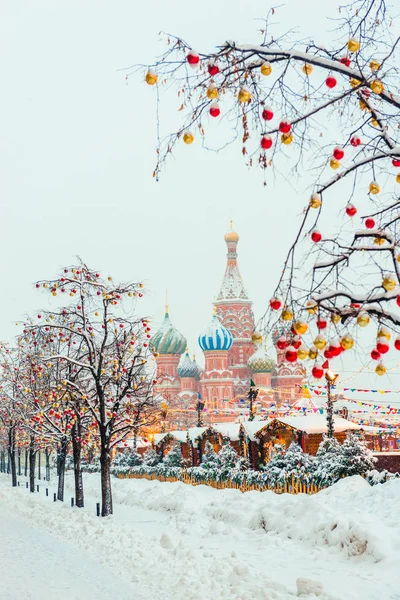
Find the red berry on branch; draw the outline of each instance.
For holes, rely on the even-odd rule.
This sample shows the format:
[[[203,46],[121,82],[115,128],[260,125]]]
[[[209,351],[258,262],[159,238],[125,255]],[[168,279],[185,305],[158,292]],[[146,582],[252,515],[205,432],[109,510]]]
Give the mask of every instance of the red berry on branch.
[[[345,65],[345,66],[350,67],[351,62],[349,57],[343,57],[339,59],[339,62]]]
[[[210,61],[208,65],[208,71],[211,76],[214,76],[218,74],[219,73],[219,69],[218,65],[213,62]]]
[[[272,147],[272,138],[268,135],[261,137],[261,147],[264,149],[268,149]]]
[[[187,62],[191,65],[196,65],[199,63],[200,59],[200,58],[198,54],[192,50],[187,54]]]
[[[274,310],[279,310],[282,305],[282,301],[275,297],[270,300],[270,307]]]
[[[320,242],[322,238],[322,234],[317,230],[314,230],[311,234],[311,239],[314,243],[318,243]]]
[[[265,107],[262,113],[262,118],[268,121],[273,119],[274,114],[271,108],[269,108]]]
[[[212,105],[211,103],[210,109],[209,111],[211,116],[215,118],[219,116],[221,111],[220,110],[218,103],[213,103]]]
[[[332,89],[333,88],[337,85],[337,81],[335,77],[329,76],[328,78],[327,76],[326,82],[325,82],[328,88]]]
[[[346,214],[351,217],[353,217],[357,212],[357,210],[355,206],[350,203],[348,203],[345,210],[346,210]]]
[[[279,131],[286,134],[290,132],[291,128],[291,124],[290,123],[286,121],[282,121],[279,125]]]
[[[367,229],[373,229],[375,227],[375,223],[374,219],[370,218],[367,218],[365,221],[365,225]]]
[[[353,136],[350,140],[350,144],[354,147],[356,147],[360,145],[361,143],[361,139],[357,136]]]
[[[333,155],[335,159],[340,160],[344,157],[344,150],[340,147],[335,147],[334,152],[333,150]]]

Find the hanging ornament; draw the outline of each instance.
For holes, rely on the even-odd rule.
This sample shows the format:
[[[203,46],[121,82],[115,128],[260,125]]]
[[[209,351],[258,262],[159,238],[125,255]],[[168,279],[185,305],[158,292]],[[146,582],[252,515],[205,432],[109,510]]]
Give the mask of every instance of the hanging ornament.
[[[200,58],[198,54],[198,53],[193,50],[190,50],[186,57],[187,61],[192,67],[196,67],[199,64]]]
[[[317,312],[318,308],[318,306],[315,300],[311,299],[307,301],[305,305],[306,309],[309,314],[314,314]]]
[[[399,307],[400,305],[400,295],[399,296],[398,295],[396,299],[396,303]]]
[[[337,81],[335,77],[331,76],[327,77],[325,82],[328,88],[332,89],[333,88],[337,85]]]
[[[302,68],[303,73],[307,75],[307,76],[311,75],[311,74],[313,70],[313,66],[311,64],[305,63]]]
[[[336,324],[340,322],[341,320],[341,316],[339,314],[333,313],[331,315],[331,322],[334,324]]]
[[[347,43],[347,47],[350,53],[355,53],[359,51],[360,45],[359,41],[355,38],[351,38]]]
[[[357,318],[357,323],[360,327],[364,327],[368,326],[370,322],[370,318],[367,312],[363,312],[359,314]]]
[[[261,139],[261,147],[264,149],[268,149],[272,147],[273,141],[270,135],[264,135]]]
[[[324,373],[324,371],[321,366],[317,365],[315,365],[312,369],[312,376],[316,379],[320,379],[323,377]]]
[[[284,350],[289,345],[286,337],[284,336],[282,336],[277,340],[276,344],[278,349],[280,350]]]
[[[271,108],[266,106],[262,112],[262,118],[267,121],[272,120],[274,114]]]
[[[374,244],[378,246],[382,246],[385,242],[385,238],[381,237],[375,237],[374,240]]]
[[[364,100],[360,100],[359,103],[360,109],[363,111],[367,110],[368,106]]]
[[[151,68],[147,71],[145,79],[147,84],[150,85],[154,85],[156,84],[158,80],[158,76],[154,69],[151,69]]]
[[[318,243],[322,240],[322,236],[320,232],[318,230],[314,230],[311,234],[311,239],[314,243]]]
[[[242,87],[244,88],[241,88],[238,94],[238,99],[240,103],[246,103],[250,102],[251,98],[251,94],[248,88],[246,87]]]
[[[295,332],[299,335],[303,335],[307,332],[308,328],[308,324],[304,321],[298,321],[294,323],[293,327]]]
[[[183,136],[183,139],[184,143],[189,144],[193,143],[194,139],[194,136],[191,131],[186,131]]]
[[[348,203],[345,210],[347,215],[350,217],[354,217],[357,212],[357,210],[355,206],[350,203]]]
[[[350,140],[350,144],[354,147],[356,147],[360,145],[361,144],[361,140],[360,137],[356,136],[353,136]]]
[[[354,340],[350,334],[346,334],[341,337],[340,342],[341,345],[344,350],[348,350],[354,347]]]
[[[352,88],[356,88],[358,86],[362,83],[361,81],[355,78],[351,78],[350,81],[350,85]]]
[[[261,66],[260,70],[263,76],[269,76],[272,72],[272,65],[268,62],[264,62]]]
[[[281,137],[281,142],[286,145],[288,145],[292,143],[293,139],[293,137],[291,133],[287,134],[282,134]]]
[[[379,80],[375,80],[370,83],[370,85],[371,89],[374,93],[379,95],[380,94],[384,91],[384,84]]]
[[[286,351],[285,356],[286,361],[291,362],[296,362],[298,357],[297,352],[293,346],[289,346]]]
[[[373,118],[372,117],[371,122],[372,126],[377,127],[379,126],[379,123],[377,119]]]
[[[326,319],[322,318],[319,318],[316,323],[317,328],[320,330],[326,329],[327,325],[327,323]]]
[[[391,337],[391,334],[388,328],[384,326],[381,326],[378,331],[377,337],[380,338],[382,337],[388,341],[390,341]]]
[[[386,367],[382,364],[384,363],[379,363],[376,367],[375,372],[380,376],[384,375],[386,372]]]
[[[376,72],[380,68],[381,64],[377,60],[373,59],[369,64],[369,66],[372,72]]]
[[[298,359],[303,360],[309,359],[308,358],[309,356],[309,352],[305,345],[301,345],[298,349],[297,351]]]
[[[311,346],[309,350],[309,357],[311,360],[315,360],[316,359],[318,355],[318,351],[316,347],[315,346]]]
[[[275,297],[274,297],[269,301],[270,307],[274,310],[278,310],[281,308],[282,304],[281,300]]]
[[[373,349],[370,354],[371,358],[374,360],[380,360],[381,356],[380,352],[376,349]]]
[[[400,336],[398,336],[395,338],[394,345],[396,349],[396,350],[400,350]]]
[[[208,64],[208,71],[210,75],[210,76],[214,76],[218,74],[219,72],[219,68],[217,64],[212,60],[210,60]]]
[[[312,208],[317,209],[321,206],[322,202],[320,194],[316,193],[312,193],[310,198],[309,205]]]
[[[282,320],[288,321],[293,319],[293,313],[290,309],[286,308],[282,311],[281,316]]]
[[[206,94],[209,99],[213,100],[218,98],[219,94],[217,87],[214,83],[211,83],[208,88]]]
[[[281,121],[279,125],[279,131],[282,133],[286,134],[290,132],[291,128],[291,123],[287,121]]]
[[[377,341],[376,348],[380,354],[386,354],[389,350],[389,345],[387,341],[384,337],[380,337]]]
[[[263,338],[259,331],[254,331],[251,337],[253,344],[257,345],[261,344]]]
[[[215,118],[219,116],[221,111],[220,110],[219,105],[217,102],[210,104],[210,109],[209,111],[211,116]]]
[[[298,350],[302,343],[301,339],[299,335],[295,335],[292,340],[292,344],[295,349]]]
[[[338,160],[341,160],[344,156],[344,152],[343,148],[337,146],[336,148],[335,146],[333,153],[333,157]]]
[[[314,342],[314,344],[317,349],[322,350],[326,347],[327,342],[325,336],[319,334],[315,337]]]
[[[373,229],[375,227],[375,223],[374,219],[371,218],[367,218],[365,221],[365,227],[368,229]]]
[[[392,161],[392,165],[397,168],[400,167],[400,159],[398,158],[393,158]]]
[[[397,286],[397,281],[395,277],[391,274],[386,274],[383,279],[382,284],[382,285],[386,291],[390,291],[394,290]]]
[[[340,161],[332,157],[330,160],[330,167],[335,170],[337,170],[340,166]]]
[[[400,183],[400,174],[397,174],[396,177],[396,183]]]
[[[347,57],[343,57],[339,59],[339,62],[343,64],[347,67],[350,67],[351,62],[350,58]]]
[[[336,357],[340,355],[343,350],[343,348],[339,339],[334,339],[330,344],[328,350],[332,357]]]

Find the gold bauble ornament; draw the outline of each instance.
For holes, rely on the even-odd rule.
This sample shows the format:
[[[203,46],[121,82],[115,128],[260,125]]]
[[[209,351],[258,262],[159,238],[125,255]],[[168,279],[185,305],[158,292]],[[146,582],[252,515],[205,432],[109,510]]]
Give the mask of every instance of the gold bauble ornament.
[[[316,347],[312,345],[309,351],[309,357],[311,360],[315,360],[316,359],[318,355],[318,351]]]
[[[208,98],[211,100],[216,99],[218,98],[219,94],[218,90],[216,85],[212,83],[208,88],[206,93]]]
[[[309,314],[315,314],[318,310],[318,306],[315,300],[313,300],[311,299],[307,301],[305,305],[306,309],[307,310]]]
[[[400,184],[400,174],[397,174],[396,177],[396,182]]]
[[[391,337],[391,333],[390,332],[386,327],[382,326],[378,331],[377,336],[378,339],[382,337],[383,338],[384,338],[388,341],[390,341]]]
[[[257,331],[254,331],[251,337],[253,344],[258,345],[262,343],[262,338],[263,340],[261,333]]]
[[[350,38],[347,44],[347,45],[349,52],[354,53],[358,52],[360,45],[359,41],[355,38]]]
[[[281,319],[287,321],[289,321],[293,319],[293,313],[289,308],[288,310],[287,308],[283,310],[281,314]]]
[[[322,350],[326,347],[327,342],[325,337],[323,335],[319,334],[318,334],[314,340],[314,344],[317,349]]]
[[[302,321],[296,321],[293,327],[297,335],[303,335],[307,332],[308,328],[308,324],[306,322]]]
[[[147,84],[150,85],[154,85],[156,84],[158,80],[158,76],[154,70],[153,69],[149,69],[146,75],[145,79]]]
[[[322,202],[320,194],[316,193],[312,193],[310,198],[309,205],[312,208],[317,209],[321,206]]]
[[[351,335],[347,334],[346,334],[341,338],[340,342],[343,349],[344,348],[346,350],[351,349],[354,345],[354,340]]]
[[[250,102],[251,98],[251,94],[249,90],[246,88],[241,88],[238,94],[238,99],[240,103],[245,103]]]
[[[380,246],[384,244],[385,242],[385,238],[381,237],[378,237],[374,238],[374,244]]]
[[[262,64],[260,69],[261,73],[265,76],[269,76],[272,72],[272,65],[268,62],[266,62]]]
[[[301,360],[305,360],[309,358],[309,352],[307,348],[303,345],[299,347],[297,351],[298,358]]]
[[[338,314],[332,313],[331,316],[331,322],[334,324],[336,324],[340,322],[341,320],[341,316]]]
[[[369,66],[372,72],[378,71],[381,65],[379,61],[372,59],[369,65]]]
[[[379,122],[376,120],[378,119],[372,118],[371,121],[372,126],[377,127],[379,126]]]
[[[303,73],[307,75],[308,76],[312,73],[313,69],[313,66],[311,64],[305,63],[302,68]]]
[[[388,274],[383,278],[382,285],[386,291],[391,291],[395,289],[397,285],[397,281],[393,275],[389,274]]]
[[[385,374],[386,372],[386,367],[382,364],[384,363],[379,363],[376,367],[375,371],[377,375],[381,376]]]
[[[375,80],[371,82],[370,87],[371,89],[374,93],[379,95],[380,94],[384,91],[384,85],[382,81],[378,80]]]
[[[286,145],[288,145],[292,143],[293,139],[293,135],[290,133],[286,134],[282,134],[281,137],[281,142]]]
[[[340,161],[332,157],[330,160],[330,167],[335,170],[339,168],[340,166]]]
[[[193,143],[194,139],[194,135],[189,131],[188,131],[184,133],[183,138],[184,143],[189,144]]]
[[[359,103],[360,109],[364,111],[368,108],[368,107],[365,101],[364,100],[360,100]]]
[[[360,313],[357,318],[357,323],[360,327],[364,327],[368,326],[370,322],[370,318],[368,314],[369,313],[364,312],[362,313]]]
[[[351,78],[350,81],[350,85],[353,89],[354,88],[361,84],[361,81],[355,78]]]
[[[379,193],[380,191],[380,187],[377,182],[374,181],[369,184],[369,190],[370,194],[375,195]]]

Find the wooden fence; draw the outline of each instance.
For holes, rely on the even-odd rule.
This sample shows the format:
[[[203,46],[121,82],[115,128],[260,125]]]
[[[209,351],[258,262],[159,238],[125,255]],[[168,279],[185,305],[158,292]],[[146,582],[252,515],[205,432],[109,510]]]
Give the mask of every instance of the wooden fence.
[[[196,480],[192,478],[184,471],[181,477],[166,477],[161,475],[151,474],[121,474],[118,476],[120,479],[129,478],[153,480],[157,480],[161,482],[182,482],[193,486],[202,485],[206,485],[218,489],[237,489],[244,493],[250,491],[272,491],[278,494],[286,493],[293,494],[297,494],[301,493],[308,494],[315,494],[328,486],[324,486],[299,480],[295,480],[294,474],[281,485],[277,485],[273,486],[266,482],[257,484],[248,484],[246,481],[242,483],[236,483],[231,480],[227,481],[218,482],[211,480]]]

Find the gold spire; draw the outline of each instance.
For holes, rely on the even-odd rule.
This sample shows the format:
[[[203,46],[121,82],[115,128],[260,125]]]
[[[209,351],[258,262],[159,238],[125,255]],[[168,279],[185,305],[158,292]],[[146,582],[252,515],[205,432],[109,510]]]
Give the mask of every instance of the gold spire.
[[[231,218],[230,223],[230,230],[229,232],[225,234],[224,238],[226,242],[238,242],[239,240],[239,235],[234,231],[233,230],[233,222]]]
[[[213,308],[213,316],[216,316],[217,314],[217,308],[215,305]]]
[[[169,313],[168,298],[168,292],[166,289],[165,296],[165,313],[167,314]]]

